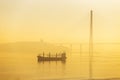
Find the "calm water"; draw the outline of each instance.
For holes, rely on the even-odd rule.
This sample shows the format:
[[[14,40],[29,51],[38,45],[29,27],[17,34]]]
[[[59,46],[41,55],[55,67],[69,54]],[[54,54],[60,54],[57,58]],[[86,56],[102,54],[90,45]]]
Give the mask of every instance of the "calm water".
[[[80,54],[81,53],[71,53],[67,54],[67,59],[65,63],[64,63],[60,61],[56,62],[57,61],[49,62],[37,62],[37,54],[19,53],[0,53],[2,54],[0,57],[0,80],[47,80],[52,79],[50,80],[57,79],[61,80],[68,79],[75,80],[83,78],[88,78],[89,69],[88,64],[89,64],[88,57],[88,53],[84,53]],[[94,56],[93,67],[93,74],[94,78],[116,78],[120,77],[120,55],[107,54],[107,55],[102,54],[98,53],[96,55],[96,52]]]

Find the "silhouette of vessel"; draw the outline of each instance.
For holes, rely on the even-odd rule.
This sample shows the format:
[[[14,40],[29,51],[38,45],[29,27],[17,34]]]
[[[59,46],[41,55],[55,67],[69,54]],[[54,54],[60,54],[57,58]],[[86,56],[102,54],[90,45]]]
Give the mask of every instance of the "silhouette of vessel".
[[[65,52],[60,54],[52,55],[49,53],[48,56],[45,56],[44,52],[43,51],[43,55],[38,55],[37,57],[38,61],[65,61],[67,57],[66,58],[66,53]]]

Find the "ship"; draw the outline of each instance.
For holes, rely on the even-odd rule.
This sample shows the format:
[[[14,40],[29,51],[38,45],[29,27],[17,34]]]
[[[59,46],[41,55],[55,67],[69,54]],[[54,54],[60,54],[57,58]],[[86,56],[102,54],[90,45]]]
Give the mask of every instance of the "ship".
[[[65,52],[58,54],[56,52],[56,55],[51,55],[51,53],[50,53],[46,56],[44,52],[43,52],[42,56],[40,53],[37,57],[38,61],[66,61],[66,57],[67,59],[66,54]]]

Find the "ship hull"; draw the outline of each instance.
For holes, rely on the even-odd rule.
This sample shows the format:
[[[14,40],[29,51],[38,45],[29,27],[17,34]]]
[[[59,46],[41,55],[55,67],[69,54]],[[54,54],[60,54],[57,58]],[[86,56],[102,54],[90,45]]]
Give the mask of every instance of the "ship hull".
[[[62,58],[64,57],[45,57],[37,56],[39,62],[40,61],[65,61],[66,59],[66,57]]]

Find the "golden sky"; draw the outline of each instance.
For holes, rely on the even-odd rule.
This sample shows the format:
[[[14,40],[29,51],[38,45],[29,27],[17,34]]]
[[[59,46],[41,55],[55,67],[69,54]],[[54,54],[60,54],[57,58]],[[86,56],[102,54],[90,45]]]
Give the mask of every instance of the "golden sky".
[[[89,36],[89,14],[91,9],[93,10],[94,16],[94,41],[99,42],[119,42],[120,40],[120,0],[0,0],[0,43],[7,42],[26,41],[40,41],[40,39],[42,39],[49,42],[88,42]]]

